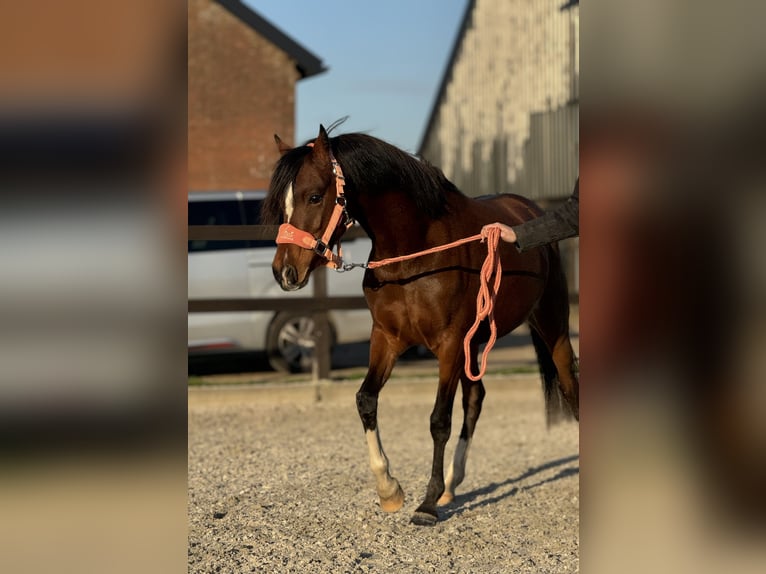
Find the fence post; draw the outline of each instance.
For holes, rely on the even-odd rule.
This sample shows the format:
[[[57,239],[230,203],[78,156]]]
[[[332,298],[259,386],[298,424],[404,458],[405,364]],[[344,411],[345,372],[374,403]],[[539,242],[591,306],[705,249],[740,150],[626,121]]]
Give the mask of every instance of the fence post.
[[[314,312],[314,318],[317,324],[318,332],[318,337],[315,345],[312,370],[312,381],[316,388],[316,399],[321,400],[319,383],[329,379],[331,364],[331,337],[329,320],[327,311]],[[318,300],[322,300],[326,299],[328,295],[327,282],[327,268],[322,266],[316,269],[313,273],[313,279],[314,297]]]

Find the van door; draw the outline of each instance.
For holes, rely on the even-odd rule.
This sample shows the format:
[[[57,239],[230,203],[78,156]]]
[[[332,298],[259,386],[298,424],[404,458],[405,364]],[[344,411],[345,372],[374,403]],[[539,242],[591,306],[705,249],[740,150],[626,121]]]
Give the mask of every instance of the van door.
[[[196,240],[188,243],[188,295],[189,299],[208,298],[216,299],[249,297],[250,293],[248,266],[249,243],[243,240],[214,241]],[[234,347],[252,348],[254,336],[249,312],[228,312],[224,313],[191,313],[188,318],[188,338],[190,351]],[[189,202],[189,225],[239,225],[243,223],[242,207],[239,200],[232,198]]]

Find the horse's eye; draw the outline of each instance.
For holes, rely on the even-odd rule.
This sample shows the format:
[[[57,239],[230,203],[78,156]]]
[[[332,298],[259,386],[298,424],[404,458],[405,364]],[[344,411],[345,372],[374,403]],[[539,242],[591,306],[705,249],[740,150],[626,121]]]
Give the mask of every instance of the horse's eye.
[[[318,194],[313,194],[315,195],[311,195],[309,199],[309,203],[314,205],[319,204],[322,200],[322,196]]]

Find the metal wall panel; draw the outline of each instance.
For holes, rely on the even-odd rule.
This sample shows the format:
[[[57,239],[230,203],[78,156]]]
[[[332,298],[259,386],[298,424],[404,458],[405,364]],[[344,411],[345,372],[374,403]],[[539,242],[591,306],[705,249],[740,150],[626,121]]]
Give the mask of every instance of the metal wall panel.
[[[545,203],[566,197],[570,193],[578,173],[579,19],[579,6],[560,11],[561,2],[553,0],[474,0],[469,6],[466,19],[420,147],[420,155],[438,166],[467,194],[473,196],[509,192],[517,193]]]

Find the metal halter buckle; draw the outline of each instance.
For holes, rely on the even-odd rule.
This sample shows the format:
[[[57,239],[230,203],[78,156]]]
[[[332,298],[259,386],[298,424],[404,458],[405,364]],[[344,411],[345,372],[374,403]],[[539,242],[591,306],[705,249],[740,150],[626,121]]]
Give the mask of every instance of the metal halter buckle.
[[[320,239],[316,239],[316,244],[313,249],[316,253],[322,256],[324,256],[326,252],[328,249],[328,245],[327,245]]]

